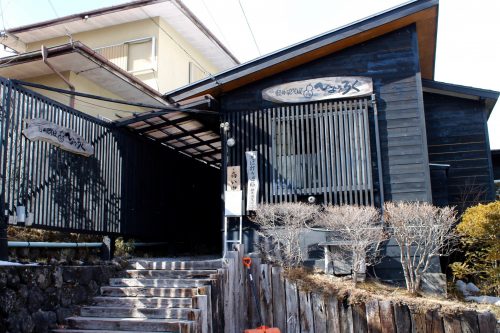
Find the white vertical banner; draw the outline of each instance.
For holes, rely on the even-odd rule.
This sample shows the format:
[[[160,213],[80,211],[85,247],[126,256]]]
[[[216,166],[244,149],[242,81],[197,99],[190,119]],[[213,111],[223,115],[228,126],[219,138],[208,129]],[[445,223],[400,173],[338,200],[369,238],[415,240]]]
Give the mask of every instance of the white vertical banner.
[[[257,151],[249,151],[245,152],[247,164],[247,177],[248,181],[247,186],[247,191],[246,206],[247,211],[254,211],[257,209],[259,184],[258,173],[257,155]]]

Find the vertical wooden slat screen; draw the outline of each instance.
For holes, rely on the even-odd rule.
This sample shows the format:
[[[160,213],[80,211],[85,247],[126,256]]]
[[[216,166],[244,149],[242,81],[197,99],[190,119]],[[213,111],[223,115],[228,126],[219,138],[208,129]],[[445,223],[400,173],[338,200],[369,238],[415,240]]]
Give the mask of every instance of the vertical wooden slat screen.
[[[374,195],[372,173],[368,103],[366,99],[348,100],[281,106],[268,109],[252,111],[232,112],[225,114],[226,119],[231,125],[231,136],[236,139],[236,147],[230,148],[228,165],[240,165],[242,172],[242,184],[245,191],[246,171],[245,151],[254,150],[258,152],[260,185],[260,203],[292,202],[304,199],[312,195],[322,202],[332,204],[374,205]]]

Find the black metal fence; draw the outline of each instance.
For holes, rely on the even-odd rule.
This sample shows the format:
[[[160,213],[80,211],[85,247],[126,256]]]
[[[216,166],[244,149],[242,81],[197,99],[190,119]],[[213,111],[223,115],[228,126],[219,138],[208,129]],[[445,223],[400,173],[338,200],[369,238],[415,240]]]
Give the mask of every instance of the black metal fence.
[[[28,214],[28,220],[35,226],[73,231],[89,231],[101,233],[121,233],[121,187],[120,178],[122,157],[110,125],[106,123],[65,106],[24,88],[9,80],[0,79],[1,113],[0,157],[1,161],[1,186],[5,211],[12,221],[17,206],[25,206]],[[80,135],[94,147],[95,153],[88,158],[62,150],[44,141],[29,141],[21,132],[26,127],[25,120],[35,118],[42,118],[58,125],[71,129]]]
[[[220,170],[212,167],[138,135],[80,112],[23,87],[15,82],[0,78],[0,185],[1,193],[0,204],[4,202],[4,211],[11,222],[15,221],[16,206],[25,206],[28,213],[28,221],[32,222],[32,227],[72,232],[122,235],[147,240],[159,240],[170,244],[177,249],[192,248],[196,243],[197,249],[220,249]],[[68,152],[43,141],[30,141],[22,133],[27,119],[40,118],[73,130],[94,147],[94,155],[86,157]]]

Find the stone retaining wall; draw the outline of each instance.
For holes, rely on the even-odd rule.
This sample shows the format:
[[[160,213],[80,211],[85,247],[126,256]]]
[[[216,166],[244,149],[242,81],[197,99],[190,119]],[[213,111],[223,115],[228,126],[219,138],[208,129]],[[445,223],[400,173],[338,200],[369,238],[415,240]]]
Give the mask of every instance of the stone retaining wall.
[[[100,286],[107,285],[110,277],[120,276],[121,267],[117,264],[94,266],[0,266],[0,332],[16,333],[21,332],[48,332],[52,329],[64,324],[65,318],[78,312],[78,306],[87,303],[99,293]]]

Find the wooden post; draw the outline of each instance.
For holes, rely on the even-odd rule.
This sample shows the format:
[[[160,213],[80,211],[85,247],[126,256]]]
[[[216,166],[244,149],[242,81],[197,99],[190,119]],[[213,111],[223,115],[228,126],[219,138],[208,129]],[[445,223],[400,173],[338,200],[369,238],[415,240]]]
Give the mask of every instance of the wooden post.
[[[312,304],[311,293],[301,290],[299,292],[299,305],[300,311],[299,317],[301,333],[314,333],[314,321],[312,309]]]
[[[288,279],[285,279],[285,284],[286,306],[286,332],[291,333],[299,333],[300,331],[299,314],[299,310],[297,290],[297,286],[293,283],[288,281]]]
[[[381,322],[380,318],[379,305],[377,300],[371,300],[367,302],[366,301],[366,306],[367,328],[368,328],[367,332],[376,333],[381,333]]]
[[[325,300],[322,295],[313,292],[312,297],[313,310],[314,324],[314,333],[327,333],[327,312],[326,307]]]
[[[418,312],[418,310],[410,309],[410,313],[412,329],[412,332],[420,333],[421,332],[426,332],[426,317],[424,313]]]
[[[273,326],[279,328],[282,333],[286,333],[286,314],[287,312],[286,307],[285,286],[283,276],[282,267],[272,267],[271,272],[272,270],[271,280],[272,278],[272,298],[273,320]]]
[[[261,310],[264,322],[263,324],[267,326],[273,326],[273,310],[272,287],[271,266],[267,264],[261,264],[260,267],[259,281],[261,286],[260,299]],[[284,297],[281,301],[283,305]]]
[[[461,328],[463,333],[468,333],[479,332],[479,327],[477,313],[474,311],[465,311],[461,316]]]
[[[228,275],[227,277],[228,279],[226,284],[224,288],[224,323],[225,321],[224,332],[226,333],[230,333],[239,331],[240,327],[239,323],[240,317],[238,310],[239,303],[237,303],[239,299],[238,288],[239,287],[238,282],[239,276],[237,272],[237,267],[238,253],[235,251],[228,251],[226,255]]]
[[[438,311],[436,310],[430,310],[426,312],[425,317],[426,327],[426,331],[430,333],[444,333],[444,331],[442,319]]]
[[[200,309],[201,313],[199,317],[198,317],[196,321],[196,325],[198,326],[198,332],[204,333],[208,333],[208,296],[206,295],[198,295],[193,297],[193,308]]]
[[[326,305],[327,325],[327,332],[330,333],[340,333],[341,331],[339,319],[340,318],[339,307],[339,302],[335,296],[328,296],[328,297],[325,301]]]
[[[389,301],[379,301],[379,310],[381,322],[381,329],[383,333],[396,333],[396,328],[394,320],[394,315],[392,303]]]
[[[344,333],[354,333],[353,321],[352,310],[351,306],[345,302],[341,302],[341,304],[339,304],[340,322],[341,332]]]
[[[402,304],[394,304],[394,317],[396,329],[398,333],[401,332],[411,332],[411,321],[410,312],[407,306]]]
[[[246,327],[257,327],[265,324],[260,322],[258,314],[258,310],[255,303],[254,296],[252,293],[252,288],[248,276],[247,268],[245,267],[243,268],[245,276],[246,291],[246,295],[248,295],[247,302],[247,322]],[[260,300],[260,264],[261,260],[257,257],[252,257],[252,264],[250,269],[255,285],[256,297]]]
[[[234,244],[234,249],[237,253],[237,258],[235,262],[235,269],[236,277],[234,291],[236,312],[238,328],[235,332],[242,332],[245,328],[245,321],[248,304],[246,294],[246,280],[245,273],[242,260],[244,252],[244,248],[242,244]]]
[[[490,312],[485,312],[483,313],[478,313],[479,331],[480,333],[495,332],[496,326],[496,319],[494,315]]]
[[[353,326],[354,332],[366,332],[368,331],[367,324],[366,313],[366,309],[365,304],[361,303],[359,304],[355,304],[351,305],[352,309],[353,317]]]
[[[451,317],[446,315],[443,318],[444,333],[460,333],[462,332],[460,320],[457,318]]]

